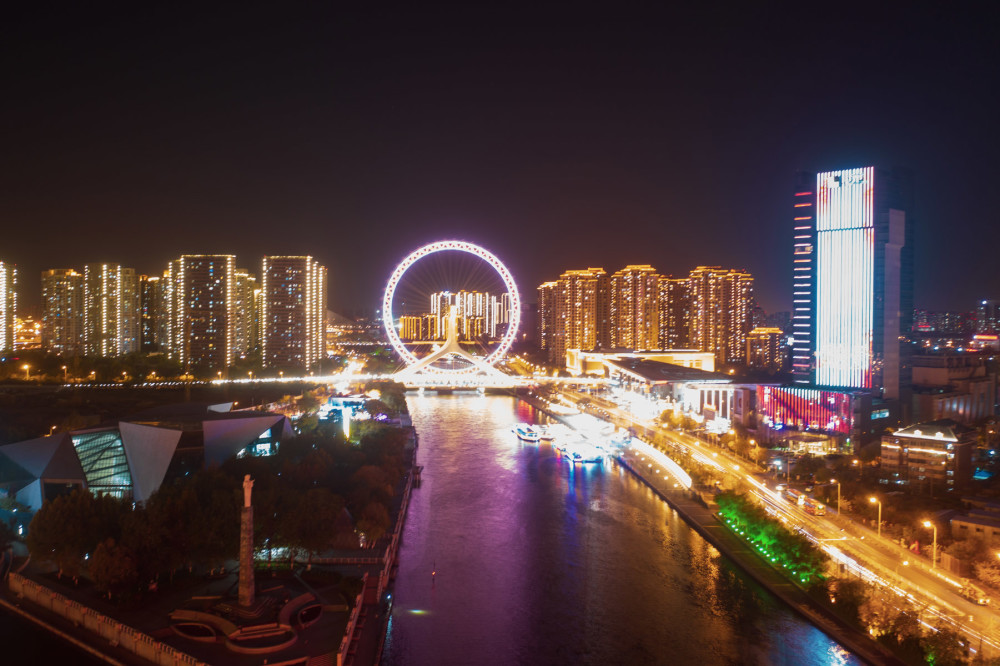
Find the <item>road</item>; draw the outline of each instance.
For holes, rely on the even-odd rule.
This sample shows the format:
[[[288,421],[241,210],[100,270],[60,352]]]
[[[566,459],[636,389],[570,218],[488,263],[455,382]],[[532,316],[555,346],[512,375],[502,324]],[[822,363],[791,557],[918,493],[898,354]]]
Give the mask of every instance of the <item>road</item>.
[[[587,407],[590,411],[620,427],[627,428],[668,454],[689,454],[698,462],[726,475],[729,484],[738,485],[747,490],[772,513],[813,540],[847,571],[898,596],[902,602],[906,599],[920,610],[920,622],[931,628],[949,627],[965,635],[976,650],[981,644],[992,657],[1000,654],[1000,614],[991,608],[979,605],[960,595],[962,584],[957,578],[933,568],[931,562],[889,540],[879,537],[875,531],[833,512],[825,516],[810,515],[798,506],[790,503],[774,490],[775,482],[753,464],[736,457],[729,451],[686,433],[636,420],[630,412],[602,400],[598,404]],[[573,392],[567,396],[576,401],[586,398],[593,401],[593,396]]]

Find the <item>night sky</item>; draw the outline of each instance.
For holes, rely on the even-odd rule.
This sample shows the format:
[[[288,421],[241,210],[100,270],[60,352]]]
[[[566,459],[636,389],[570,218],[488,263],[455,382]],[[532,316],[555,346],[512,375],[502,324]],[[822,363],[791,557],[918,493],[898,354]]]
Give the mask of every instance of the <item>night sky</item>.
[[[968,311],[980,297],[1000,298],[1000,219],[994,199],[1000,180],[1000,22],[989,4],[942,4],[934,10],[875,9],[868,3],[802,3],[792,12],[745,1],[733,10],[716,3],[686,3],[710,8],[629,12],[611,3],[597,11],[580,4],[518,11],[507,3],[432,10],[415,3],[400,12],[370,2],[254,5],[227,9],[139,3],[112,10],[26,3],[0,20],[3,143],[0,152],[1,259],[18,263],[24,302],[37,305],[40,270],[113,260],[151,274],[182,253],[236,253],[239,265],[258,272],[263,254],[313,254],[330,268],[330,306],[340,312],[377,307],[383,284],[400,258],[426,242],[453,237],[483,245],[506,262],[530,302],[538,284],[570,268],[602,266],[611,272],[629,263],[650,263],[662,273],[684,274],[699,264],[746,268],[757,277],[757,297],[767,311],[790,309],[791,195],[794,172],[874,165],[911,167],[917,183],[916,306]]]

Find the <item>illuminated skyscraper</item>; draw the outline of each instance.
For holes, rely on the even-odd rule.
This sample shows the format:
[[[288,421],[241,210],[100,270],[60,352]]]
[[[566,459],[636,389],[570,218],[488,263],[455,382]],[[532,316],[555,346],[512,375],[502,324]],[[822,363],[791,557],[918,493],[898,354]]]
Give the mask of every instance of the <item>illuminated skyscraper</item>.
[[[791,333],[793,337],[791,353],[791,361],[794,383],[808,385],[813,383],[814,360],[815,294],[815,246],[816,238],[815,203],[816,180],[814,174],[800,173],[796,178],[794,195],[793,244],[793,307],[791,315]]]
[[[630,265],[615,273],[610,279],[610,305],[609,309],[610,323],[610,347],[640,351],[657,349],[660,343],[659,292],[660,277],[650,265]]]
[[[484,337],[493,340],[503,337],[509,324],[510,308],[510,297],[506,292],[500,296],[484,292],[462,290],[458,292],[443,291],[430,294],[430,312],[437,320],[435,324],[425,327],[425,334],[430,335],[431,331],[436,331],[440,339],[444,338],[451,307],[457,308],[459,339],[470,340],[479,339]]]
[[[539,347],[543,351],[550,352],[555,343],[557,310],[556,301],[559,290],[557,281],[552,281],[541,284],[538,288],[537,314],[538,322]]]
[[[76,356],[84,353],[84,275],[72,269],[52,269],[41,272],[41,281],[43,314],[42,321],[42,347],[50,353],[66,356]]]
[[[690,284],[688,278],[661,277],[659,283],[659,348],[664,350],[671,349],[684,349],[690,347],[691,310],[690,303]]]
[[[187,368],[200,368],[223,372],[234,360],[233,313],[235,259],[234,255],[184,255],[178,259],[170,262],[165,296],[170,310],[169,351],[171,356]]]
[[[262,363],[270,367],[293,367],[308,370],[325,356],[324,336],[327,293],[327,269],[309,256],[271,256],[263,258],[262,283]]]
[[[258,290],[257,278],[245,269],[236,269],[234,275],[235,281],[233,301],[233,329],[234,355],[238,358],[245,358],[259,350],[260,342],[258,335],[259,327],[258,323],[259,317],[256,294]]]
[[[753,277],[745,271],[700,266],[690,272],[689,290],[691,309],[691,334],[690,341],[692,348],[714,353],[718,363],[746,363],[746,337],[752,326],[752,311],[755,304],[753,296]]]
[[[139,295],[137,278],[133,269],[110,263],[92,263],[84,266],[84,346],[86,355],[108,357],[121,356],[139,350]]]
[[[0,260],[0,351],[14,350],[15,334],[16,290],[16,268],[13,264]]]
[[[985,334],[995,334],[1000,333],[1000,300],[981,300],[977,308],[976,333]]]
[[[747,365],[751,368],[767,370],[773,372],[780,371],[784,364],[784,349],[782,342],[784,335],[780,328],[757,327],[749,332],[747,338]]]
[[[795,197],[795,264],[793,328],[793,366],[797,383],[881,391],[882,398],[897,399],[911,382],[909,337],[912,315],[912,221],[907,220],[911,194],[910,176],[906,172],[865,167],[800,176]]]
[[[554,303],[555,333],[549,357],[552,362],[564,363],[567,349],[591,350],[609,345],[610,337],[608,277],[604,268],[591,268],[583,270],[572,270],[564,272],[559,279]]]
[[[140,306],[140,350],[144,352],[154,352],[160,349],[158,333],[162,316],[162,304],[163,300],[162,289],[162,278],[155,276],[139,275]]]

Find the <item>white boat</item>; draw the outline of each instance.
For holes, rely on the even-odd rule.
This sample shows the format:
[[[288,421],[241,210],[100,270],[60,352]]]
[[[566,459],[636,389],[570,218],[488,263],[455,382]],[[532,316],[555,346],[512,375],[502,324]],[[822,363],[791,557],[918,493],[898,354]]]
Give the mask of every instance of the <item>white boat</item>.
[[[539,442],[541,438],[541,433],[539,429],[532,425],[523,423],[515,426],[513,431],[521,441],[533,442]]]
[[[542,426],[539,428],[540,432],[540,436],[541,440],[551,441],[556,437],[550,426]]]

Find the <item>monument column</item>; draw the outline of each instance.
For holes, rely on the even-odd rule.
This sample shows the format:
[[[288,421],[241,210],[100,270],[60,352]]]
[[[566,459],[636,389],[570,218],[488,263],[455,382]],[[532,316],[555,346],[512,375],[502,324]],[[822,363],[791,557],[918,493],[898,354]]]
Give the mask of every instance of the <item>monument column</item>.
[[[246,607],[253,606],[255,599],[254,558],[253,543],[254,539],[253,532],[253,509],[251,503],[251,494],[253,481],[248,473],[243,480],[244,503],[241,513],[241,523],[238,592],[240,605]]]

